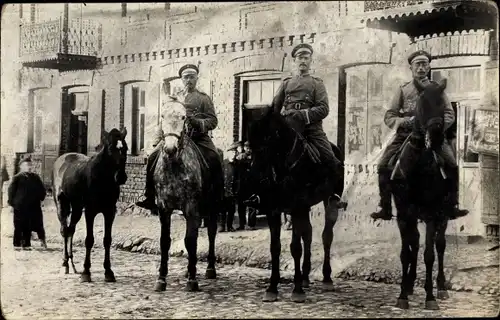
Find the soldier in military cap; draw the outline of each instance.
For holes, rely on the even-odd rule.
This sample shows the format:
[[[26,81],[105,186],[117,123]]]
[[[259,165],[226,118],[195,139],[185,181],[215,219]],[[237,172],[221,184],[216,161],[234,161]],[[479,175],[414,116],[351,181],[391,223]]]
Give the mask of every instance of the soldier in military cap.
[[[209,166],[209,181],[207,185],[213,186],[214,193],[216,204],[220,205],[222,201],[224,186],[224,182],[222,164],[216,148],[208,134],[208,132],[215,129],[218,125],[218,121],[213,104],[209,96],[203,92],[199,91],[196,86],[198,79],[199,70],[196,65],[189,64],[182,66],[179,70],[179,77],[181,78],[185,88],[176,96],[171,96],[171,98],[180,102],[186,107],[189,128],[187,133],[199,148]],[[153,145],[157,148],[151,154],[148,159],[146,182],[145,200],[137,202],[136,205],[143,208],[151,210],[156,208],[155,201],[155,194],[153,176],[155,166],[159,153],[158,145],[163,139],[164,134],[160,126],[157,130],[156,138]]]
[[[322,122],[329,113],[329,104],[326,89],[321,78],[309,75],[313,52],[313,48],[308,44],[303,43],[294,47],[291,53],[298,71],[296,75],[284,78],[273,100],[272,105],[275,112],[280,114],[285,117],[291,117],[295,120],[299,121],[305,125],[303,133],[305,137],[319,152],[319,160],[328,166],[333,175],[337,172],[342,163],[335,156],[330,143],[323,129]],[[335,195],[340,199],[340,195]]]
[[[420,93],[429,81],[430,65],[432,58],[428,52],[420,50],[409,55],[408,60],[409,65],[412,72],[413,80],[408,82],[397,88],[396,92],[384,117],[384,121],[387,126],[392,129],[396,129],[396,133],[394,139],[386,148],[378,164],[380,203],[379,201],[380,210],[371,214],[371,218],[376,219],[391,220],[392,214],[390,179],[392,172],[389,163],[391,159],[399,150],[412,131],[415,112],[416,102]],[[447,106],[445,111],[444,120],[444,129],[446,130],[455,122],[455,113],[446,95],[443,93],[443,98]],[[443,147],[444,157],[456,165],[456,161],[450,147]],[[454,217],[459,217],[468,214],[468,210],[461,210],[455,207]]]

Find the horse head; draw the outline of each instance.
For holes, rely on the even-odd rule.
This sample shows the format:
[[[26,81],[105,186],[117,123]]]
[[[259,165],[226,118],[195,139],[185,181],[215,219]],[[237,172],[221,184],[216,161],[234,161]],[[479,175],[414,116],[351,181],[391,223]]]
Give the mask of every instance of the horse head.
[[[111,164],[114,178],[116,182],[120,185],[126,184],[127,179],[127,175],[125,170],[126,164],[128,147],[125,139],[127,134],[126,127],[121,130],[114,128],[109,132],[103,132],[100,146],[97,147],[102,155],[109,159]]]
[[[426,145],[432,149],[436,149],[441,147],[445,139],[444,122],[444,112],[446,107],[443,93],[446,87],[447,80],[444,78],[439,81],[427,81],[422,83],[418,83],[423,89],[417,100],[416,107],[416,119],[425,135],[426,139]]]
[[[183,104],[175,100],[171,100],[166,105],[161,116],[162,129],[164,134],[163,155],[171,159],[178,157],[184,135],[186,131],[185,129],[187,125],[187,111]]]

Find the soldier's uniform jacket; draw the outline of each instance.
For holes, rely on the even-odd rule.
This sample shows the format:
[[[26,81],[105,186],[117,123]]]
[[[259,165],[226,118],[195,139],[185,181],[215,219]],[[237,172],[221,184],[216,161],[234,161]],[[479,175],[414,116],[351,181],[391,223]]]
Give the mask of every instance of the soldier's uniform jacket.
[[[384,121],[387,126],[392,129],[396,129],[398,133],[404,133],[408,134],[412,131],[410,126],[404,128],[400,126],[406,121],[409,121],[411,117],[415,115],[416,103],[419,95],[419,91],[413,81],[409,81],[398,88],[393,98],[390,103],[389,108],[386,112],[384,117]],[[446,105],[444,117],[444,130],[446,130],[455,122],[455,114],[453,109],[451,103],[445,93],[443,93],[443,98]]]
[[[224,177],[224,181],[225,197],[230,197],[234,196],[235,191],[234,174],[235,168],[235,164],[234,162],[229,160],[230,159],[224,159],[223,161]]]
[[[190,124],[192,128],[188,133],[196,144],[197,144],[213,150],[217,154],[217,150],[208,134],[209,131],[213,130],[217,127],[218,121],[212,101],[208,95],[196,89],[192,92],[188,92],[184,99],[184,103],[187,111],[187,116],[191,118]],[[157,146],[164,138],[164,134],[160,125],[156,131],[153,146]]]
[[[323,83],[322,79],[308,74],[300,75],[285,77],[273,100],[273,106],[274,112],[280,113],[282,106],[287,110],[291,109],[300,110],[304,110],[305,116],[306,131],[323,131],[322,120],[328,115],[329,111],[328,99],[326,89]]]

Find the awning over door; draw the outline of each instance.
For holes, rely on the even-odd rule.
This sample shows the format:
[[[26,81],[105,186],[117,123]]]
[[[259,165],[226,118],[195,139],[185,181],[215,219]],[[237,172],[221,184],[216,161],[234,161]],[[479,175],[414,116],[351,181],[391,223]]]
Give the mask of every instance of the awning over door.
[[[429,1],[415,5],[416,1],[404,1],[365,1],[365,19],[361,20],[366,23],[366,27],[405,33],[412,37],[428,34],[476,29],[484,29],[488,30],[496,28],[497,20],[497,13],[493,1]]]

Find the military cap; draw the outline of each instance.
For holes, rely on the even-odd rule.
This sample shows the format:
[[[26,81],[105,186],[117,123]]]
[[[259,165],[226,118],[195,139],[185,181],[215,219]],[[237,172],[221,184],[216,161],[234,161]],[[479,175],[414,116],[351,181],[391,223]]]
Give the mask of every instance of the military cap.
[[[291,53],[292,58],[295,58],[298,54],[305,53],[313,54],[313,49],[311,45],[305,43],[301,43],[294,47]]]
[[[425,57],[431,62],[432,58],[430,54],[426,51],[422,50],[418,50],[409,55],[408,59],[408,63],[411,64],[416,58]]]
[[[182,77],[183,74],[198,74],[199,72],[199,70],[197,66],[192,64],[186,64],[179,69],[179,77]]]
[[[243,142],[241,141],[237,141],[233,143],[227,150],[228,151],[235,150],[239,147],[242,147],[243,146]]]

